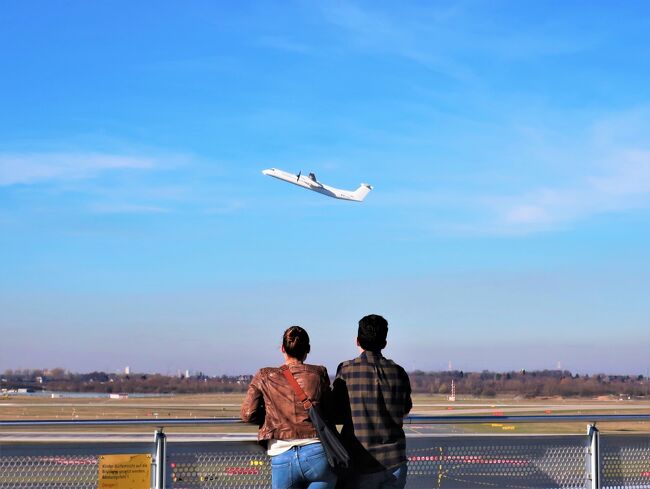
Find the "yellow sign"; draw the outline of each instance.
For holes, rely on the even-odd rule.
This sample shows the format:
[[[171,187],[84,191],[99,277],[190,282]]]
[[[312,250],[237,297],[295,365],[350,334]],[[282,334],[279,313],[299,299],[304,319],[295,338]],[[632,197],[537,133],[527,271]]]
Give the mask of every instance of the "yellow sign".
[[[121,454],[119,455],[101,455],[99,462],[98,489],[150,489],[151,459],[151,454]]]

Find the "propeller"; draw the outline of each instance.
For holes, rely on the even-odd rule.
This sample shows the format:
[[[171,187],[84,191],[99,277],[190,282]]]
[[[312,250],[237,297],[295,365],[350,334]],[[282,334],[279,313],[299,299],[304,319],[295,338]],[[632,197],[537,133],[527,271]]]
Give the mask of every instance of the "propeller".
[[[299,181],[301,175],[301,171],[299,171],[299,173],[297,175],[297,180],[295,181]]]

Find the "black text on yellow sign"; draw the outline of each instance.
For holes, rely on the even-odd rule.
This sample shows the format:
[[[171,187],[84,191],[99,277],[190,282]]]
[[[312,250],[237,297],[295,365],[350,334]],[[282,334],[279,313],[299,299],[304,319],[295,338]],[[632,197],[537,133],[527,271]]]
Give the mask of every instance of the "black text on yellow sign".
[[[118,455],[101,455],[99,461],[98,489],[150,489],[151,465],[151,454],[120,454]]]

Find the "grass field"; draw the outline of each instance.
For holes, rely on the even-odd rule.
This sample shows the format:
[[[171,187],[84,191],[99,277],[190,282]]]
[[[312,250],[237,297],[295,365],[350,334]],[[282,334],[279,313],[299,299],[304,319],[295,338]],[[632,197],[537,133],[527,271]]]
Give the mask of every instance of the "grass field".
[[[207,395],[182,395],[153,398],[108,399],[86,398],[50,398],[23,396],[0,397],[0,420],[37,420],[54,419],[65,420],[88,419],[114,419],[135,418],[139,419],[237,417],[243,396],[239,394],[211,394]],[[551,417],[555,414],[650,414],[650,401],[621,401],[614,399],[545,399],[523,400],[512,398],[482,399],[460,399],[452,403],[442,396],[413,395],[414,407],[412,414],[441,415],[543,415]],[[496,422],[486,424],[456,425],[453,432],[476,433],[584,433],[585,423],[506,424]],[[216,433],[256,432],[256,427],[238,425],[207,426],[168,428],[170,432],[195,432]],[[650,432],[650,423],[602,423],[601,431],[639,431]],[[110,431],[149,432],[151,427],[111,427]],[[412,426],[408,429],[413,432],[428,432],[427,427]],[[96,428],[84,428],[84,431],[106,431],[106,427]]]

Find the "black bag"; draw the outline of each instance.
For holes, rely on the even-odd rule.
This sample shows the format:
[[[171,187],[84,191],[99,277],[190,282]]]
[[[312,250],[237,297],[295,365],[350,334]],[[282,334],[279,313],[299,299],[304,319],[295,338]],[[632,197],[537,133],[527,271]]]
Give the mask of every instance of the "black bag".
[[[340,440],[337,432],[328,425],[307,395],[294,378],[287,365],[284,365],[280,368],[299,398],[317,432],[327,458],[329,464],[333,471],[339,475],[344,473],[350,468],[350,456]]]

